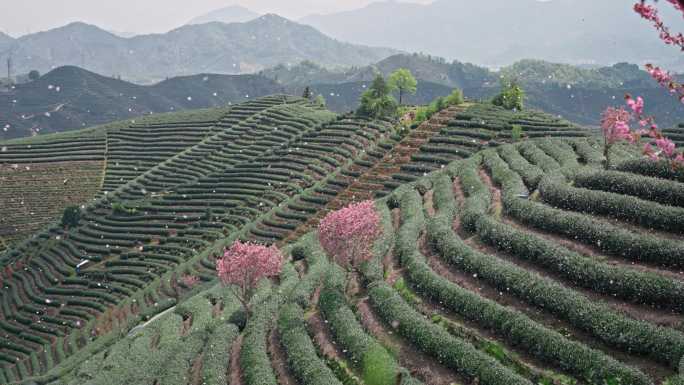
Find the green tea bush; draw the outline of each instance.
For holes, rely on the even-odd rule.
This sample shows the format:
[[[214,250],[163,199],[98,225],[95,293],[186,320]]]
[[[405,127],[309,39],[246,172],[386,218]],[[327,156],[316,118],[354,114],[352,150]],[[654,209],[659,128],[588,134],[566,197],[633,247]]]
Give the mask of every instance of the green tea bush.
[[[593,170],[583,172],[576,175],[574,179],[575,186],[595,190],[601,190],[615,193],[635,196],[647,200],[657,202],[662,204],[675,206],[684,207],[684,186],[677,182],[650,177],[634,175],[630,173],[615,171]]]
[[[330,369],[319,357],[316,349],[307,332],[303,312],[301,308],[295,304],[285,304],[280,313],[278,320],[278,330],[281,342],[286,351],[287,355],[288,366],[302,385],[317,385],[321,384],[332,385],[342,385]]]
[[[630,221],[645,227],[667,231],[684,232],[684,208],[668,206],[634,197],[615,193],[572,187],[567,182],[561,174],[547,175],[538,186],[543,200],[555,207],[594,214],[611,216],[618,219]]]

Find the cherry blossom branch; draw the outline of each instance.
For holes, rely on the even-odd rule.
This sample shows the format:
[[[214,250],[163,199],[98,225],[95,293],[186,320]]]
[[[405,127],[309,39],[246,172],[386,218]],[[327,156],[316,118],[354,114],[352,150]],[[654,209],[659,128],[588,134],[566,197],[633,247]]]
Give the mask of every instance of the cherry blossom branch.
[[[653,23],[654,28],[659,32],[660,39],[667,44],[676,46],[684,51],[684,35],[680,33],[675,34],[671,33],[669,27],[667,27],[660,17],[658,10],[654,5],[647,4],[646,0],[642,0],[634,5],[634,11],[640,15],[643,18]],[[684,7],[680,0],[666,0],[670,3],[678,10],[684,14]]]

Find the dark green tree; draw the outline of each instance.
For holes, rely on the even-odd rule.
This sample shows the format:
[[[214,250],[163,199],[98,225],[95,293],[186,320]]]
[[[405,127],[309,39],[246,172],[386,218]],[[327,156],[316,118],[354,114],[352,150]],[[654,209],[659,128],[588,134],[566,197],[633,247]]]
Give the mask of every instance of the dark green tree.
[[[501,91],[492,101],[493,104],[509,110],[523,110],[525,94],[521,86],[514,80],[502,80],[502,84]]]
[[[32,81],[38,80],[40,78],[40,74],[39,71],[35,70],[31,70],[28,75],[28,78]]]
[[[61,221],[62,226],[66,228],[77,226],[80,220],[81,216],[81,209],[77,206],[69,206],[65,208]]]
[[[313,96],[312,92],[309,86],[306,86],[304,91],[302,97],[308,100],[311,100]]]
[[[389,76],[388,80],[388,84],[391,89],[399,91],[399,104],[401,105],[403,102],[403,96],[407,93],[411,94],[415,94],[417,90],[417,81],[410,71],[409,69],[402,68],[395,71]]]
[[[360,104],[358,111],[360,115],[376,118],[388,117],[396,114],[397,108],[397,102],[391,94],[391,88],[379,73],[374,80],[370,88],[362,94]]]

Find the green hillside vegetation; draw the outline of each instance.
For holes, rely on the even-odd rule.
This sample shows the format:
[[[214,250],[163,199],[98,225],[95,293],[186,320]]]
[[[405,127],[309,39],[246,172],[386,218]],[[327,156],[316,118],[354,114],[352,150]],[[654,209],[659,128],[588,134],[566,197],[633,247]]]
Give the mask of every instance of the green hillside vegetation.
[[[684,361],[684,338],[681,269],[684,175],[642,158],[637,148],[614,145],[610,170],[603,170],[601,144],[584,129],[540,112],[508,110],[488,104],[469,103],[446,107],[402,137],[394,133],[392,124],[348,115],[337,116],[303,99],[274,96],[227,108],[211,128],[174,121],[136,126],[140,144],[157,164],[123,181],[85,207],[80,224],[68,229],[53,225],[3,254],[2,329],[7,337],[0,348],[3,382],[78,384],[200,384],[205,383],[280,384],[383,384],[477,383],[484,384],[676,384]],[[374,258],[359,274],[351,277],[330,262],[311,231],[326,212],[373,197],[383,221],[383,235],[374,248]],[[245,325],[236,300],[215,279],[214,256],[236,238],[280,245],[288,259],[278,280],[263,283],[252,300],[254,314]],[[146,132],[171,133],[179,125],[206,133],[201,140],[182,149],[145,141]],[[137,141],[131,130],[119,130],[122,150]],[[84,258],[93,261],[76,274],[73,266]],[[514,127],[520,127],[525,138],[512,144]],[[121,163],[119,173],[136,166]],[[199,282],[187,284],[187,276],[199,277]],[[356,289],[349,291],[345,280],[351,279]],[[679,128],[666,131],[675,137]]]
[[[155,113],[164,113],[182,110],[222,106],[280,92],[282,87],[263,77],[248,75],[220,75],[204,74],[170,79],[151,86],[142,86],[103,76],[75,67],[60,67],[46,74],[36,81],[15,86],[11,93],[0,93],[0,125],[8,128],[0,133],[0,139],[6,139],[50,133],[96,125],[129,118],[134,119]]]
[[[552,135],[585,136],[587,132],[555,118],[534,111],[515,112],[479,104],[448,107],[402,137],[395,134],[391,123],[384,121],[373,121],[351,115],[337,116],[303,99],[275,95],[227,108],[213,124],[197,119],[138,122],[128,127],[108,130],[86,130],[96,138],[104,131],[107,145],[104,185],[98,196],[84,204],[79,225],[66,228],[59,223],[61,216],[1,255],[3,291],[0,306],[3,316],[0,324],[6,340],[0,348],[4,380],[11,381],[42,375],[53,369],[49,378],[81,369],[82,358],[102,351],[137,323],[180,303],[192,293],[215,283],[214,257],[226,245],[239,238],[283,245],[294,242],[311,230],[325,213],[358,199],[384,196],[407,181],[414,181],[454,160],[468,157],[480,148],[506,143],[511,124],[526,124],[526,132]],[[240,355],[246,360],[262,360],[258,336],[270,329],[271,311],[285,300],[272,297],[264,305],[264,320],[248,326],[244,341],[255,338]],[[41,143],[41,157],[47,161],[53,157],[70,163],[65,151],[45,150],[53,140],[59,146],[81,147],[82,136],[67,134],[35,139]],[[180,362],[202,350],[210,329],[195,335],[194,350],[184,353],[173,347],[187,339],[165,345]],[[330,362],[335,377],[350,372]],[[195,288],[185,283],[186,275],[201,279]],[[281,322],[298,322],[296,308]],[[293,343],[306,336],[299,334],[284,338]],[[174,370],[180,377],[187,375],[180,363]],[[77,271],[76,267],[83,259],[91,262]],[[8,149],[5,156],[17,158],[17,153]],[[69,191],[54,192],[55,200]],[[151,371],[161,382],[161,371]],[[310,282],[303,291],[316,287]],[[259,365],[243,365],[258,370]],[[182,312],[185,325],[189,316]],[[146,140],[157,135],[161,140]],[[177,318],[169,319],[172,328]],[[296,354],[311,354],[310,349]]]
[[[5,204],[2,211],[3,216],[0,220],[0,251],[40,229],[60,216],[63,209],[71,204],[83,205],[105,192],[112,190],[127,180],[139,175],[157,163],[194,144],[207,134],[213,125],[226,115],[228,108],[212,108],[150,115],[134,120],[127,120],[75,131],[43,135],[0,142],[0,179],[4,188],[0,190],[0,197]],[[139,155],[149,149],[149,142],[167,141],[163,150],[150,152],[148,160]]]
[[[494,384],[581,383],[627,383],[632,384],[675,383],[684,353],[684,332],[681,328],[680,280],[672,275],[678,268],[665,259],[682,242],[671,237],[681,229],[667,226],[657,233],[639,224],[654,214],[643,210],[631,218],[624,217],[617,202],[642,200],[654,185],[674,192],[682,190],[675,174],[656,177],[644,166],[639,173],[621,171],[634,164],[647,165],[633,148],[617,146],[615,163],[609,172],[602,169],[600,145],[594,139],[542,138],[488,149],[401,187],[376,203],[383,219],[383,236],[374,247],[374,258],[354,280],[360,289],[350,294],[345,289],[346,273],[330,263],[311,232],[283,250],[288,259],[278,284],[263,284],[252,301],[256,312],[242,330],[237,303],[224,287],[210,285],[148,324],[123,333],[112,345],[97,341],[39,381],[72,384],[150,383],[155,381],[173,384],[225,382],[239,378],[243,384],[320,384],[357,383],[355,377],[383,383],[417,384],[443,382]],[[588,212],[579,205],[558,209],[558,195],[571,194],[587,204],[603,194],[610,194],[615,211]],[[372,374],[386,373],[386,377],[373,380],[366,371],[376,354],[385,357],[386,371],[374,366]],[[644,247],[656,237],[659,245],[638,257],[624,253],[633,246]],[[606,243],[596,244],[581,234],[605,232]],[[622,188],[608,193],[605,180],[623,179]],[[564,227],[570,217],[579,226]]]
[[[463,89],[466,97],[477,100],[490,100],[500,92],[499,82],[501,77],[518,82],[526,92],[526,105],[559,116],[579,124],[596,126],[599,122],[601,112],[607,107],[619,104],[625,94],[642,95],[647,101],[646,114],[658,116],[660,126],[672,126],[684,120],[684,113],[678,100],[663,92],[647,73],[634,64],[620,63],[607,67],[588,69],[564,64],[552,63],[536,60],[523,60],[494,72],[482,67],[457,61],[449,62],[441,58],[417,54],[397,54],[372,65],[335,70],[327,69],[309,62],[291,66],[282,65],[260,72],[264,76],[287,85],[291,84],[301,89],[308,85],[327,97],[336,111],[348,111],[356,108],[359,97],[378,72],[385,76],[401,68],[409,69],[419,81],[418,96],[408,99],[408,103],[423,104],[435,98],[448,95],[449,90],[455,87]]]

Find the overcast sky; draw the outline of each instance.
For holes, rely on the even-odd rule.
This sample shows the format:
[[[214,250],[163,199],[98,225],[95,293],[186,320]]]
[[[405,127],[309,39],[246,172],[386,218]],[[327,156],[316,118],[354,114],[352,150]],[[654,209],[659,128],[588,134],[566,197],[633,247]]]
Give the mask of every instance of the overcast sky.
[[[143,33],[164,32],[184,24],[192,18],[222,7],[239,4],[260,13],[275,13],[288,18],[295,19],[314,13],[327,13],[357,8],[373,2],[373,0],[0,0],[2,4],[0,15],[0,30],[15,37],[56,27],[75,21],[81,21],[114,31]],[[431,3],[433,0],[402,0],[406,2],[421,3]]]

